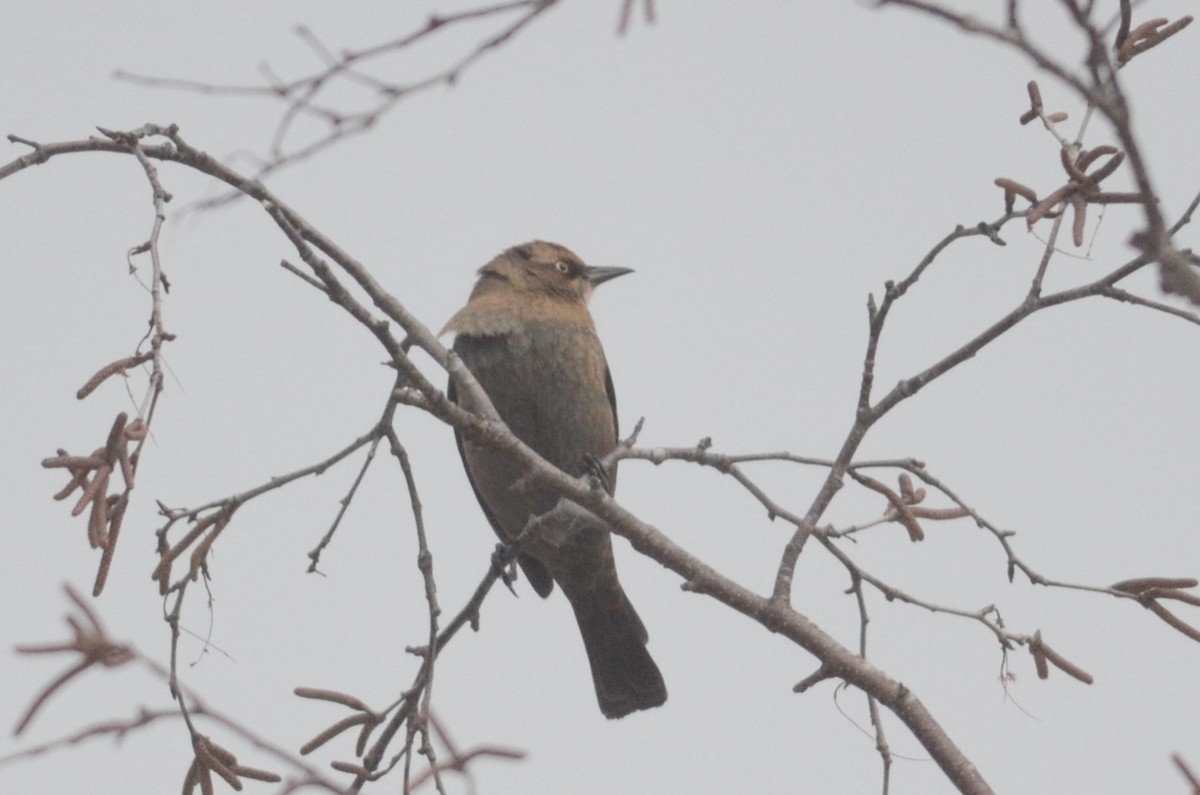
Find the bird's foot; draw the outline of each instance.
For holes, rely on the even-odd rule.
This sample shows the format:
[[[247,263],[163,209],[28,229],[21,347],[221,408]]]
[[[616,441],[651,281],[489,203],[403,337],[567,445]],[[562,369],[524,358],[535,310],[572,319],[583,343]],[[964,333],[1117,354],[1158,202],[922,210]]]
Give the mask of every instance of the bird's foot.
[[[516,576],[515,557],[514,550],[508,545],[504,543],[498,543],[492,555],[491,564],[497,576],[514,596],[518,596],[514,587]]]
[[[600,458],[594,454],[588,453],[583,456],[583,460],[587,474],[599,482],[597,484],[607,492],[612,493],[611,483],[608,472]]]

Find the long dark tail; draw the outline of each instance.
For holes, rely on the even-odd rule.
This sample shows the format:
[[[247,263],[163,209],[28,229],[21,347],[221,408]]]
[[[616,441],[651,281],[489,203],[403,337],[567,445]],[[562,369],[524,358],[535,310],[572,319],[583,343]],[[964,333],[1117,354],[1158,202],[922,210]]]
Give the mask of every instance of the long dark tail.
[[[591,669],[598,702],[602,713],[608,718],[620,718],[633,712],[662,705],[668,697],[662,674],[646,648],[647,634],[641,621],[617,580],[610,581],[580,593],[566,593],[578,623]]]

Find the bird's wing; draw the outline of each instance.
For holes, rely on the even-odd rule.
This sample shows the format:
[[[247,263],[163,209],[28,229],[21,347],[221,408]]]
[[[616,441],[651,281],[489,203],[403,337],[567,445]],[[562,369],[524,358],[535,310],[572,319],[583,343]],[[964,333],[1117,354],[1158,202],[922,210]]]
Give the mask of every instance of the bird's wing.
[[[546,567],[535,559],[525,554],[519,554],[517,560],[522,570],[536,593],[543,598],[548,597],[553,590],[554,582]],[[502,541],[507,541],[508,537],[484,500],[471,474],[466,457],[461,433],[456,427],[454,434],[457,448],[470,484],[478,502],[493,530]],[[447,387],[447,398],[458,406],[455,386],[452,379]],[[610,381],[609,386],[610,397],[612,393]]]
[[[614,446],[620,442],[619,427],[615,390],[609,368],[605,360],[605,389],[611,409],[613,420],[613,430]],[[608,489],[610,496],[615,492],[617,468],[614,464],[607,473]]]

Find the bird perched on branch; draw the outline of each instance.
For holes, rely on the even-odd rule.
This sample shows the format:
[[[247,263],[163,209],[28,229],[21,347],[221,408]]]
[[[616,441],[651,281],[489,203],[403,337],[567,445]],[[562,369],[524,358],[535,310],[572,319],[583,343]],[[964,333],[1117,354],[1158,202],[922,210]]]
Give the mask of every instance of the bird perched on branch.
[[[566,247],[536,240],[507,250],[482,267],[467,305],[452,317],[443,331],[457,334],[452,347],[486,392],[498,414],[517,437],[553,465],[576,477],[594,470],[597,461],[618,446],[618,429],[613,384],[588,306],[595,286],[632,271],[624,268],[587,266]],[[471,441],[456,431],[456,439],[469,479],[488,520],[502,540],[513,540],[532,519],[553,510],[521,539],[517,561],[536,592],[546,598],[557,582],[573,609],[589,661],[600,709],[608,719],[664,704],[667,694],[661,673],[646,648],[647,632],[617,579],[609,526],[595,515],[561,498],[554,489],[525,482],[525,468],[513,454]],[[611,495],[616,483],[615,465],[600,477]],[[468,409],[475,408],[449,384],[449,398]]]

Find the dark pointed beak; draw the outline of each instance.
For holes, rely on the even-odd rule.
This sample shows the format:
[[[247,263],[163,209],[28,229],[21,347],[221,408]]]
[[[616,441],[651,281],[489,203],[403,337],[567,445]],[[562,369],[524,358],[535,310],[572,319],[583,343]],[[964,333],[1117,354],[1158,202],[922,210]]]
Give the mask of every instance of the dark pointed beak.
[[[633,269],[618,267],[605,267],[587,266],[585,272],[588,280],[594,287],[605,282],[626,274],[632,273]]]

